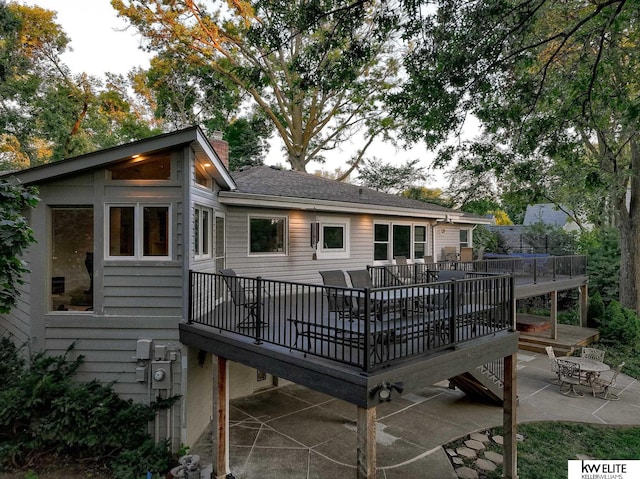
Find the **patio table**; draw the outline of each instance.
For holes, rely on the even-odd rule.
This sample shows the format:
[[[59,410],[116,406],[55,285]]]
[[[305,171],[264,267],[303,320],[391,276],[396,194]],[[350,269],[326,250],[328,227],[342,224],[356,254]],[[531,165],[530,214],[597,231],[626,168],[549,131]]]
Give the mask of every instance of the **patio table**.
[[[581,372],[585,373],[585,378],[580,378],[585,380],[587,385],[593,388],[593,380],[599,376],[601,372],[609,370],[610,366],[600,361],[588,358],[571,356],[559,358],[573,363],[579,364]]]

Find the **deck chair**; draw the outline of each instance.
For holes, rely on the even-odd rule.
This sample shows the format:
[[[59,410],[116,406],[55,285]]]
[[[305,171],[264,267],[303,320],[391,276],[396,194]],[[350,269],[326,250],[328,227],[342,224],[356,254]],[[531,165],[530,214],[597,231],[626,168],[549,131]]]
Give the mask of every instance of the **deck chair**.
[[[430,255],[426,256],[423,256],[424,263],[427,265],[433,264],[434,262],[434,257]]]
[[[602,362],[604,361],[605,351],[596,348],[586,347],[581,348],[581,357],[598,361]]]
[[[401,284],[405,284],[412,283],[413,281],[412,266],[408,262],[406,256],[396,256],[395,260],[397,268],[397,277]]]
[[[324,291],[328,301],[329,311],[336,313],[339,318],[343,319],[348,316],[350,320],[352,320],[351,313],[351,297],[345,296],[344,291],[340,289],[335,289],[327,288]],[[328,270],[319,272],[323,280],[323,284],[326,286],[333,286],[341,288],[348,288],[347,282],[344,272],[341,270]]]
[[[447,247],[443,247],[443,257],[445,261],[457,261],[458,257],[457,248],[454,246],[445,246]]]
[[[621,362],[615,369],[603,372],[592,381],[592,392],[594,397],[600,397],[606,400],[618,400],[620,399],[618,395],[610,392],[610,388],[615,387],[617,377],[621,371],[625,364],[625,362]],[[602,396],[597,396],[597,394],[603,394]]]
[[[461,247],[460,250],[460,261],[465,262],[469,262],[473,261],[473,248],[469,247]]]
[[[234,269],[222,269],[218,271],[223,277],[224,282],[229,290],[232,300],[235,306],[244,313],[243,318],[239,322],[237,328],[255,328],[257,324],[258,299],[253,288],[246,288],[246,280],[238,277]],[[266,323],[262,323],[261,327],[266,327]]]
[[[572,397],[583,397],[584,393],[576,390],[575,386],[582,384],[582,377],[580,365],[576,363],[560,359],[557,360],[558,367],[558,371],[560,382],[560,389],[562,394]],[[569,386],[567,390],[563,392],[562,389],[564,385]]]
[[[556,377],[553,382],[556,384],[560,384],[560,378],[558,364],[558,360],[556,356],[552,346],[546,346],[545,349],[547,353],[551,366],[552,371]]]

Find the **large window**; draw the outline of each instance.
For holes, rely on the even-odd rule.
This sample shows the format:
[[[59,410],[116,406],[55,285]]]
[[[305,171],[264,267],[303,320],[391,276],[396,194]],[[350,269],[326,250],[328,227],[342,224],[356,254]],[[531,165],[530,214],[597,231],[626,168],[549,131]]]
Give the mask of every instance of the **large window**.
[[[398,256],[420,259],[426,254],[428,247],[428,237],[426,225],[378,223],[374,225],[374,261],[389,261]]]
[[[202,207],[195,207],[194,214],[194,251],[195,259],[205,259],[211,257],[212,220],[211,222],[212,214],[211,209]]]
[[[348,218],[321,218],[319,221],[319,246],[317,252],[319,258],[349,258],[349,252],[350,222]]]
[[[167,259],[170,255],[170,206],[145,205],[137,204],[135,205],[114,205],[108,206],[108,227],[107,256],[113,258],[150,259]]]
[[[286,254],[287,228],[287,221],[286,217],[249,217],[249,254]]]
[[[51,282],[49,309],[55,311],[93,311],[94,240],[94,213],[92,207],[75,207],[56,207],[51,209],[51,253],[50,260]]]
[[[470,245],[469,234],[469,230],[467,229],[461,229],[459,232],[460,245],[461,249],[463,247],[469,247]]]

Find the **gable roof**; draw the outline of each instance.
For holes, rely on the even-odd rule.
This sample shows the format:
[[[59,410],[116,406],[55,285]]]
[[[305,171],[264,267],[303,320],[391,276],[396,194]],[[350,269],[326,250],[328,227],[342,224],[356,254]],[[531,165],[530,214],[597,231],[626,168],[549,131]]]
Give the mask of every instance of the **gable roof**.
[[[411,199],[405,197],[381,192],[368,188],[338,181],[302,172],[267,166],[255,166],[231,173],[238,188],[233,191],[219,193],[221,203],[240,205],[256,205],[276,207],[291,207],[323,211],[364,212],[408,216],[426,216],[437,219],[448,219],[453,222],[476,223],[489,223],[487,219],[442,206]]]
[[[543,224],[562,228],[570,217],[566,212],[560,209],[554,203],[542,204],[528,205],[524,216],[523,225],[531,225],[542,222]]]
[[[199,127],[196,126],[144,139],[70,158],[18,171],[4,173],[0,172],[0,176],[11,176],[16,178],[23,184],[27,185],[40,183],[62,177],[81,173],[105,167],[136,155],[146,154],[156,151],[178,147],[182,145],[191,145],[195,152],[196,156],[213,163],[215,168],[212,175],[219,184],[226,188],[233,189],[235,185],[231,176]]]

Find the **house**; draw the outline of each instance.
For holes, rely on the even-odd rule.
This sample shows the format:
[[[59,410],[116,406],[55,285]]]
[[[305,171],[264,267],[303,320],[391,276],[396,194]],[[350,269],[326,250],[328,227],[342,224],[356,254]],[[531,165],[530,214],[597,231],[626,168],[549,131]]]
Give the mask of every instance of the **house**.
[[[530,226],[539,223],[549,226],[560,228],[567,232],[576,231],[580,231],[580,227],[576,222],[574,218],[578,217],[576,213],[571,211],[563,206],[558,206],[552,203],[539,204],[528,205],[524,216],[523,225]]]
[[[124,397],[147,403],[157,396],[182,395],[181,400],[158,421],[155,429],[175,446],[194,443],[212,417],[211,404],[219,404],[212,385],[220,374],[211,358],[229,351],[227,398],[249,394],[278,383],[279,372],[294,371],[288,379],[322,377],[321,386],[341,397],[353,397],[366,411],[370,400],[365,397],[374,379],[384,385],[383,376],[346,373],[343,366],[319,370],[317,365],[301,369],[307,354],[292,361],[255,343],[220,341],[187,324],[193,304],[192,273],[214,273],[230,267],[240,276],[311,285],[321,283],[320,270],[357,269],[390,263],[395,256],[405,256],[417,264],[424,255],[442,259],[444,247],[471,247],[473,227],[487,220],[454,210],[305,174],[264,166],[229,173],[224,143],[217,139],[209,140],[197,126],[6,175],[20,184],[38,186],[41,202],[27,215],[37,241],[24,255],[30,269],[16,306],[10,314],[0,316],[0,334],[10,334],[19,343],[27,343],[30,349],[62,354],[75,341],[75,351],[87,357],[78,374],[80,380],[115,381],[115,389]],[[448,360],[458,371],[515,353],[517,340],[509,336],[491,334],[498,347],[488,349],[484,342],[448,351],[449,359],[437,361],[441,368]],[[503,300],[501,314],[509,329],[510,301]],[[424,370],[424,365],[404,366],[407,377]],[[444,378],[454,369],[437,372]],[[507,294],[509,285],[503,282],[502,291]]]

